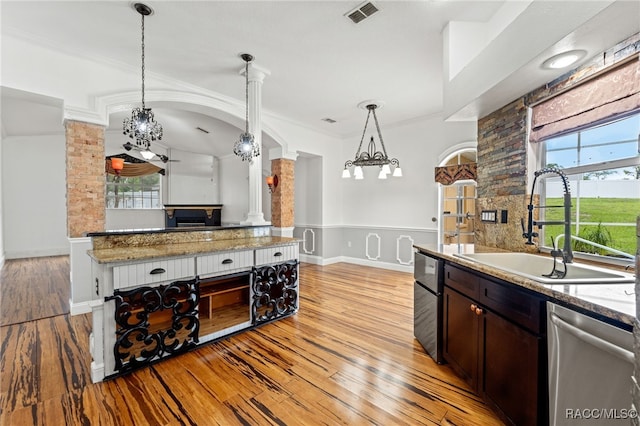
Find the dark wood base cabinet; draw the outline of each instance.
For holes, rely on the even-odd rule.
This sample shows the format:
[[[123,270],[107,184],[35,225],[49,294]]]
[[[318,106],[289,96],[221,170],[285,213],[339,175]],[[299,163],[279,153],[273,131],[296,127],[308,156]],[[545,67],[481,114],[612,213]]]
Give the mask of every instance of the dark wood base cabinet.
[[[544,425],[548,423],[547,409],[546,346],[544,318],[544,299],[515,288],[511,284],[493,281],[467,270],[445,264],[445,284],[443,296],[443,357],[452,367],[510,425]]]

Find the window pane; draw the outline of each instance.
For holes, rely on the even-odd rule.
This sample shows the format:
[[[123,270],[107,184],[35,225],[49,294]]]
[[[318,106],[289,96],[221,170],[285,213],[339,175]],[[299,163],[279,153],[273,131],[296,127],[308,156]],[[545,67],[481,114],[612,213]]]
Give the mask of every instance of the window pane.
[[[106,190],[106,204],[107,208],[125,208],[148,209],[161,207],[160,196],[160,174],[138,177],[121,177],[110,175],[107,176]]]
[[[555,164],[563,168],[575,167],[638,156],[638,138],[640,134],[640,115],[635,115],[627,118],[580,132],[548,140],[545,144],[547,152],[547,164]]]
[[[636,218],[640,210],[640,167],[637,163],[638,153],[638,139],[640,131],[640,113],[628,118],[573,134],[551,139],[545,142],[546,154],[546,165],[555,165],[565,170],[570,180],[570,190],[572,197],[571,220],[573,235],[633,255],[636,251],[637,239],[635,235]],[[546,221],[563,221],[563,187],[560,178],[549,176],[545,179],[544,192],[541,196],[541,205],[560,207],[541,209],[540,213]],[[551,247],[553,238],[564,233],[564,225],[548,225],[540,233],[542,246]],[[574,250],[612,256],[619,256],[614,253],[577,241],[573,241]],[[631,166],[611,168],[610,162],[614,160],[624,160]],[[580,174],[571,174],[571,167],[583,166]]]

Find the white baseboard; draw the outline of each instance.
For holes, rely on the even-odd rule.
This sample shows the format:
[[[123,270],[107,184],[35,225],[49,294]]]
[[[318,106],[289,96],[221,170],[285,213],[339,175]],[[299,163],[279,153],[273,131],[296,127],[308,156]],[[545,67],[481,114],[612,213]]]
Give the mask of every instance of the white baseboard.
[[[90,302],[84,302],[74,303],[70,300],[69,302],[70,306],[70,315],[73,316],[92,312]]]
[[[385,262],[374,261],[344,256],[340,256],[326,259],[316,256],[300,254],[300,261],[303,262],[324,266],[340,262],[356,264],[360,265],[404,272],[412,273],[414,269],[412,265],[402,265]]]
[[[10,251],[5,252],[5,259],[22,259],[39,257],[58,256],[65,255],[69,255],[70,253],[69,247],[62,247],[58,248],[54,248],[41,250]]]
[[[413,265],[402,265],[385,262],[374,261],[366,259],[355,258],[349,257],[342,257],[344,262],[366,266],[398,271],[401,272],[406,272],[413,273],[414,269]]]

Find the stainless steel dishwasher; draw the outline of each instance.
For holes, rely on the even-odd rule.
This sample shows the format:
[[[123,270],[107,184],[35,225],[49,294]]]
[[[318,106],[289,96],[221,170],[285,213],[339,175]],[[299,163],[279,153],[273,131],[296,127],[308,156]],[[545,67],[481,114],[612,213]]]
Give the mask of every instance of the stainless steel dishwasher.
[[[414,335],[431,357],[438,363],[442,363],[442,334],[437,325],[441,322],[442,310],[443,272],[443,261],[416,251],[414,261]]]
[[[548,317],[549,404],[550,426],[579,424],[600,425],[625,425],[629,424],[631,403],[631,391],[633,367],[633,333],[547,301]]]

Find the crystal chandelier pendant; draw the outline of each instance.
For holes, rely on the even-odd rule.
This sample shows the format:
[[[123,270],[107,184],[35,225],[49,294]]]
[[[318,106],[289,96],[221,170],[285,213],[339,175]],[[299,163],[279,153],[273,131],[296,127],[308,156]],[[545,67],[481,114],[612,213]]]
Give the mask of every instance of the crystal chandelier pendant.
[[[142,39],[141,48],[142,54],[141,58],[142,68],[142,106],[134,108],[130,118],[123,119],[123,134],[127,135],[134,140],[137,146],[149,151],[151,141],[161,140],[163,135],[163,130],[161,125],[155,121],[153,111],[145,106],[145,65],[144,61],[145,57],[144,51],[145,47],[144,38],[144,17],[154,13],[152,9],[146,5],[141,3],[134,3],[134,8],[142,16],[142,23],[141,27],[142,33]]]
[[[239,140],[235,142],[233,151],[235,155],[239,156],[243,161],[247,161],[251,162],[254,157],[258,157],[260,155],[260,151],[259,147],[255,141],[254,137],[251,133],[245,132],[240,135]]]
[[[246,107],[245,112],[245,131],[240,135],[239,139],[235,142],[233,151],[235,155],[239,156],[244,161],[249,161],[249,163],[253,163],[253,159],[260,155],[260,148],[255,139],[254,135],[250,133],[248,129],[249,125],[248,116],[248,64],[254,59],[252,55],[246,53],[241,55],[241,57],[245,62],[245,103]]]

